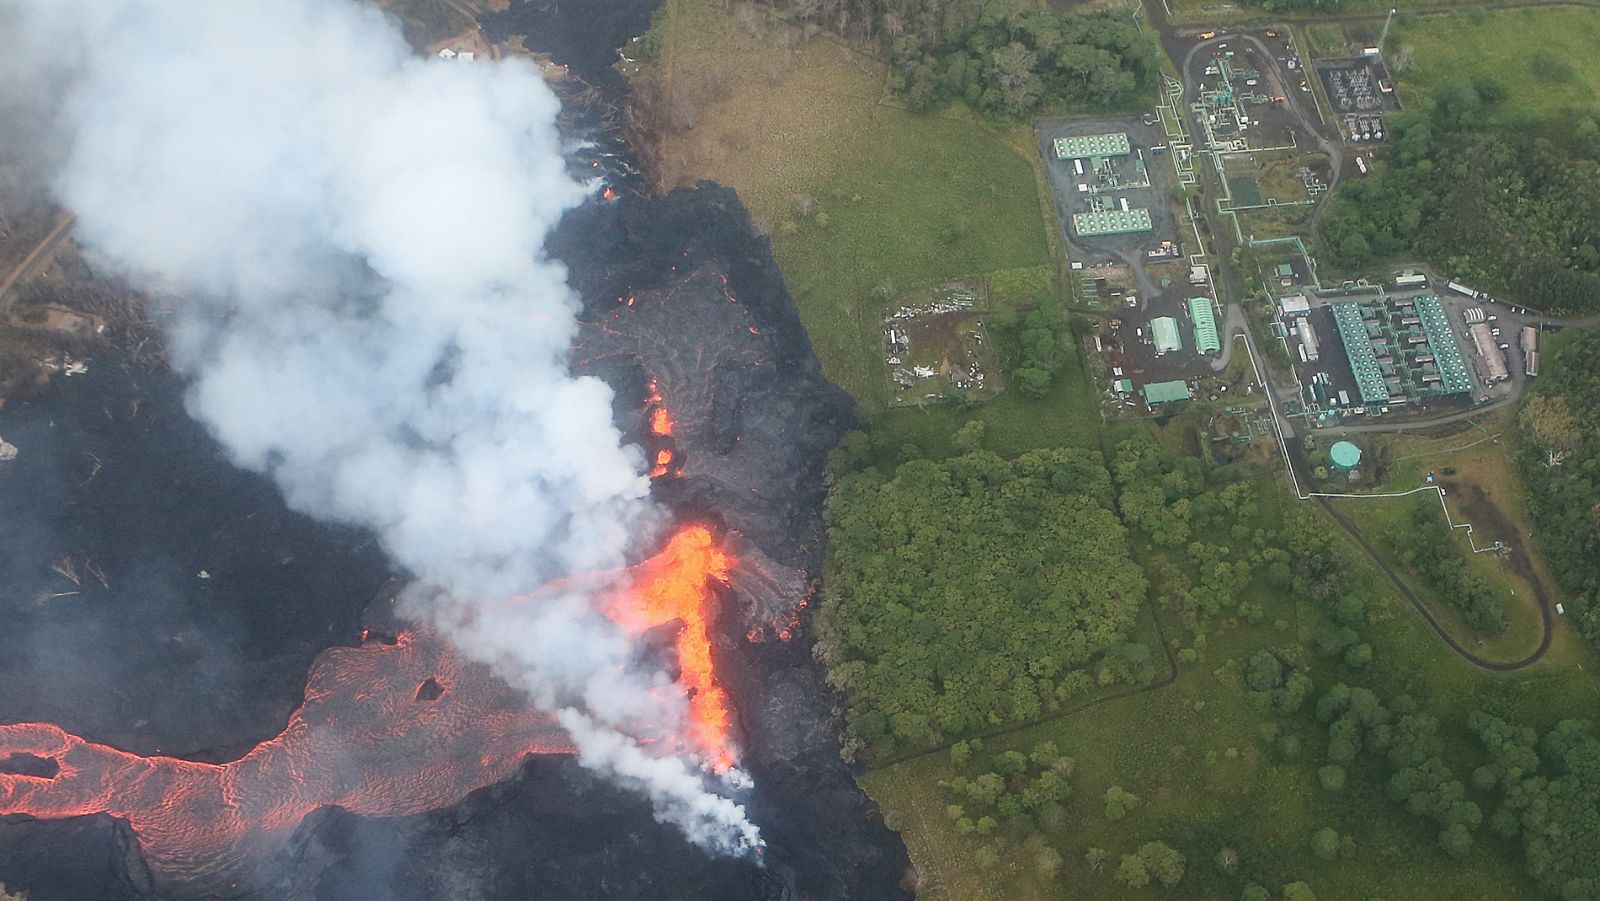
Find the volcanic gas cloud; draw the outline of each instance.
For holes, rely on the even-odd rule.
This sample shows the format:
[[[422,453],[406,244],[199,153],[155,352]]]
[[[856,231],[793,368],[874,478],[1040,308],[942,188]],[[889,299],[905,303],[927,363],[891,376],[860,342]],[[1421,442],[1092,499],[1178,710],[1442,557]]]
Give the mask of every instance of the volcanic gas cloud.
[[[676,475],[672,415],[659,400],[650,411],[650,456],[624,441],[612,422],[612,389],[567,370],[579,304],[560,266],[546,258],[542,245],[559,218],[591,191],[568,174],[557,129],[558,101],[530,64],[416,58],[391,21],[353,0],[15,0],[1,8],[8,53],[0,55],[0,90],[8,107],[48,98],[53,143],[67,148],[52,184],[61,203],[78,215],[80,243],[166,306],[172,357],[190,383],[188,406],[241,465],[270,474],[295,508],[374,531],[396,564],[416,577],[399,604],[407,615],[489,668],[567,731],[581,761],[652,799],[657,815],[712,850],[743,852],[760,845],[757,829],[729,797],[743,781],[726,738],[728,709],[710,671],[710,645],[702,606],[683,603],[693,593],[653,580],[628,604],[614,602],[615,581],[580,574],[619,572],[662,543],[667,517],[650,501],[649,473]],[[346,685],[345,661],[385,660],[395,687],[415,680],[406,648],[333,653],[308,690],[307,706],[283,738],[238,763],[214,769],[170,761],[142,762],[40,731],[65,751],[63,778],[35,785],[8,809],[22,810],[60,784],[85,786],[89,805],[123,811],[145,837],[273,832],[319,802],[389,810],[360,791],[364,779],[387,780],[363,765],[361,729],[341,729],[338,705],[326,708],[325,685]],[[431,802],[500,777],[517,750],[562,745],[532,712],[501,727],[485,725],[482,771],[467,781],[443,779]],[[406,747],[403,724],[471,759],[464,738],[431,738],[437,715],[355,720]],[[637,631],[668,618],[681,622],[675,649],[680,678],[651,653],[642,653]],[[296,732],[324,708],[335,711],[312,748]],[[696,572],[715,573],[725,565],[709,547],[694,553]],[[220,811],[201,826],[177,824],[174,809]],[[534,585],[560,584],[533,602],[505,603]],[[350,769],[330,768],[325,777],[304,761],[358,760]],[[410,755],[374,759],[418,776]],[[131,786],[114,801],[101,780]]]

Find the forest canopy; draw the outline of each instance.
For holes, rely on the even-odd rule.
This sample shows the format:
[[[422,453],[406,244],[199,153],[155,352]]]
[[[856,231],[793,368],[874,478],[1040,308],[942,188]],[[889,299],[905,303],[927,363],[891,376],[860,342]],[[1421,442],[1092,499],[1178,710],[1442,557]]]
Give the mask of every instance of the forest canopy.
[[[1572,617],[1591,642],[1600,643],[1600,332],[1589,331],[1580,336],[1555,356],[1523,405],[1519,420],[1523,444],[1520,460],[1536,528],[1543,545],[1571,598]]]
[[[1010,461],[984,451],[942,461],[912,460],[887,477],[874,470],[843,476],[833,486],[827,509],[830,538],[825,597],[818,621],[818,654],[848,701],[848,748],[885,756],[1009,721],[1029,719],[1092,684],[1082,668],[1103,655],[1107,678],[1132,677],[1143,649],[1126,643],[1147,588],[1144,576],[1129,556],[1125,530],[1112,508],[1113,486],[1098,452],[1042,449]]]

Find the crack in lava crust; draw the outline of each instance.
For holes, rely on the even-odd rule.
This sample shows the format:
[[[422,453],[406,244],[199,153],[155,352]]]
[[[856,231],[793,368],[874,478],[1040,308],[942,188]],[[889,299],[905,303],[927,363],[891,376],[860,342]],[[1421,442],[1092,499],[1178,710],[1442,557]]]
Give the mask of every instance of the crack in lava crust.
[[[572,754],[576,750],[566,732],[483,664],[463,658],[448,642],[426,630],[409,628],[392,643],[376,641],[324,650],[309,670],[304,700],[281,733],[234,762],[212,764],[158,756],[144,757],[75,736],[50,723],[0,725],[0,813],[54,819],[102,813],[126,820],[161,888],[186,895],[225,893],[249,878],[248,867],[280,850],[306,815],[328,804],[362,815],[405,816],[450,806],[477,789],[510,779],[528,754]],[[681,529],[662,552],[631,571],[633,589],[613,599],[607,612],[627,629],[641,631],[676,621],[682,686],[689,694],[695,741],[720,769],[732,765],[727,698],[712,673],[708,625],[712,579],[726,582],[730,560],[703,527]],[[56,765],[54,776],[39,776],[39,759]]]

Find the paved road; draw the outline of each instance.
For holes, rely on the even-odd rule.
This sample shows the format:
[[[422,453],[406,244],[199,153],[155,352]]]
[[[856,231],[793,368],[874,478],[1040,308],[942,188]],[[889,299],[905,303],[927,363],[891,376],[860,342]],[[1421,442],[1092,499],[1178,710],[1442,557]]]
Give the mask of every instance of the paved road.
[[[0,316],[4,316],[12,301],[10,294],[15,285],[33,275],[49,263],[61,241],[67,236],[75,220],[74,216],[67,212],[61,212],[55,227],[41,241],[11,272],[0,285]]]

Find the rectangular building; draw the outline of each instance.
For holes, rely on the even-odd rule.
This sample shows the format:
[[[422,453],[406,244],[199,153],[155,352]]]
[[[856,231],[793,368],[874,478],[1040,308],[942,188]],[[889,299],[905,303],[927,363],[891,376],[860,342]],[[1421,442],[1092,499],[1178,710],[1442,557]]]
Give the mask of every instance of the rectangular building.
[[[1509,370],[1505,356],[1492,333],[1492,327],[1486,323],[1479,323],[1471,326],[1471,332],[1478,354],[1483,358],[1488,371],[1487,382],[1497,382],[1509,378]]]
[[[1450,325],[1441,301],[1436,295],[1423,295],[1414,299],[1416,312],[1421,321],[1422,330],[1435,357],[1435,362],[1441,377],[1441,393],[1446,394],[1470,393],[1474,385]]]
[[[1151,320],[1151,326],[1155,349],[1158,354],[1163,354],[1183,349],[1177,320],[1172,317],[1159,317]]]
[[[1218,353],[1221,349],[1218,330],[1211,301],[1203,297],[1190,298],[1187,305],[1193,321],[1196,351],[1201,354]]]
[[[1177,402],[1190,400],[1191,396],[1187,383],[1181,380],[1175,380],[1166,382],[1150,383],[1143,386],[1141,391],[1147,404],[1154,406],[1160,404]]]
[[[1331,307],[1346,354],[1356,381],[1362,404],[1387,404],[1391,398],[1368,331],[1361,307],[1358,303],[1342,302],[1334,303]]]
[[[1073,137],[1057,137],[1053,142],[1055,153],[1058,159],[1063,160],[1125,156],[1132,152],[1128,135],[1124,133],[1109,133],[1105,134]]]
[[[1072,217],[1073,228],[1076,235],[1083,237],[1136,233],[1143,233],[1153,231],[1153,222],[1148,209],[1108,210],[1075,213]]]

